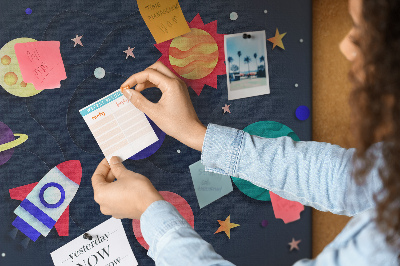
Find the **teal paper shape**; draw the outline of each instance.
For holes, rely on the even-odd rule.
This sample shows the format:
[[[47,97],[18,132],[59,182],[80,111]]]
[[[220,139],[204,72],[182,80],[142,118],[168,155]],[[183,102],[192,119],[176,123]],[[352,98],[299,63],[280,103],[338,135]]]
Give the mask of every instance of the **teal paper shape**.
[[[300,141],[299,137],[295,134],[293,130],[286,126],[278,122],[272,121],[260,121],[250,125],[243,129],[243,130],[251,135],[255,135],[260,137],[271,138],[277,138],[283,136],[287,136],[291,137],[295,141]],[[270,197],[269,190],[259,187],[255,185],[248,181],[235,177],[231,177],[233,181],[240,191],[246,195],[254,199],[262,201],[270,201]]]
[[[202,208],[218,199],[234,190],[229,176],[214,173],[205,171],[205,167],[201,163],[201,161],[199,161],[189,166],[193,182],[194,187],[200,208]]]

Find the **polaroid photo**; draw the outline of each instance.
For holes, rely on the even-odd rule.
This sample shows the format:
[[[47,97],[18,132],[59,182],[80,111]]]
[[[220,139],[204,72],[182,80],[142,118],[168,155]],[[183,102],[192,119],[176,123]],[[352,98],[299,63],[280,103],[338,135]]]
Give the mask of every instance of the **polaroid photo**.
[[[225,59],[226,65],[228,92],[228,100],[232,100],[261,95],[270,94],[266,42],[266,36],[265,31],[256,31],[252,32],[248,32],[226,35],[224,37]]]
[[[142,150],[156,142],[158,138],[144,113],[138,109],[124,96],[119,89],[84,108],[79,111],[92,133],[108,162],[112,156],[119,156],[123,161],[131,157]]]

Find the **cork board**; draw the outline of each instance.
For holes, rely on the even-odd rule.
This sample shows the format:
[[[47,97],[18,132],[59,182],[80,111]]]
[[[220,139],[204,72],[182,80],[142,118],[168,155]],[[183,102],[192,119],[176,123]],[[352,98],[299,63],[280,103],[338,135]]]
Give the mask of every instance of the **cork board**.
[[[313,90],[312,102],[313,106],[312,121],[312,132],[314,141],[325,142],[336,144],[345,148],[350,148],[354,146],[354,141],[350,140],[346,141],[346,135],[349,135],[350,115],[350,107],[348,103],[349,96],[351,89],[351,85],[347,78],[347,74],[350,68],[350,64],[341,53],[339,49],[339,43],[351,28],[351,19],[348,13],[348,1],[344,0],[333,1],[325,0],[313,0]],[[328,244],[337,236],[349,220],[349,217],[322,212],[313,209],[312,214],[312,255],[314,259],[324,248]]]

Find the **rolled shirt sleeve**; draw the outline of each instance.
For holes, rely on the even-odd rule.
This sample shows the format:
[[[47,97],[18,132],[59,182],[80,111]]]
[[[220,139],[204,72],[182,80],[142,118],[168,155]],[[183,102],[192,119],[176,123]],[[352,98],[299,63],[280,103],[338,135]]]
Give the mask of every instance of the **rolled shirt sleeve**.
[[[295,141],[289,137],[285,136],[277,138],[263,138],[251,135],[241,130],[210,124],[209,123],[203,144],[201,160],[207,171],[237,177],[248,181],[258,186],[269,190],[286,199],[299,202],[305,205],[310,206],[322,211],[329,211],[333,213],[351,216],[374,207],[373,194],[379,190],[382,186],[379,176],[377,167],[372,170],[363,186],[358,186],[351,176],[352,166],[351,160],[355,152],[355,148],[347,149],[327,143],[311,141]],[[373,151],[377,150],[378,158],[380,164],[379,149],[382,143],[375,143]]]

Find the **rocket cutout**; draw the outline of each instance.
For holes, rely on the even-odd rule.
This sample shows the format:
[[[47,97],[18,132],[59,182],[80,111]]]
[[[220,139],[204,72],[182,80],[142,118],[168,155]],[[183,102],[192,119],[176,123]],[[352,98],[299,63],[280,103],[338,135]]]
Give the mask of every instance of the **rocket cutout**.
[[[31,241],[36,241],[40,235],[47,236],[54,225],[58,233],[64,236],[68,235],[69,217],[69,205],[78,190],[81,181],[82,173],[82,168],[79,160],[71,160],[62,163],[51,169],[38,183],[34,183],[8,190],[12,199],[22,200],[21,204],[17,208],[14,212],[17,216],[12,225],[26,235]]]

